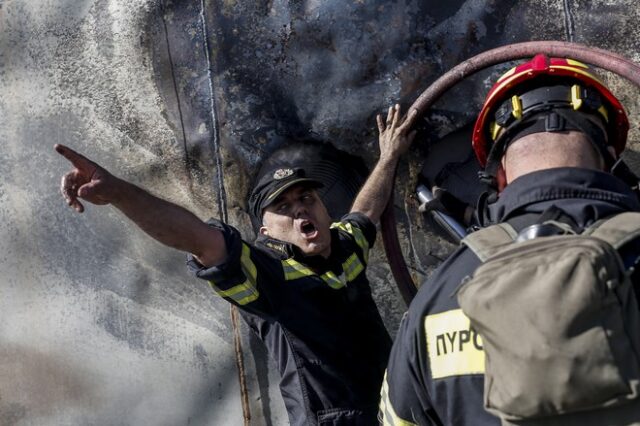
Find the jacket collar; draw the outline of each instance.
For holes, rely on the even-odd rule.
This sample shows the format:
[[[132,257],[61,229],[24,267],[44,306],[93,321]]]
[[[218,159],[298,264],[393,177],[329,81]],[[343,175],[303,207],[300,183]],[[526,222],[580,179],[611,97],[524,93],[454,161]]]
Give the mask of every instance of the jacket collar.
[[[283,260],[293,257],[295,255],[296,247],[292,244],[263,235],[259,234],[255,240],[254,245],[259,248],[266,252],[273,257],[278,259]]]
[[[609,173],[588,169],[567,167],[550,169],[529,173],[518,178],[506,187],[496,202],[488,205],[486,209],[486,218],[490,224],[508,220],[513,216],[529,213],[541,213],[551,205],[556,205],[566,211],[570,215],[588,222],[596,220],[621,211],[640,211],[640,203],[632,190],[623,182]],[[588,201],[589,208],[585,209],[585,200]]]
[[[254,245],[266,252],[273,257],[282,260],[292,258],[313,268],[324,269],[340,250],[338,242],[337,231],[331,228],[331,253],[328,259],[319,255],[309,256],[304,255],[296,245],[289,243],[260,234],[254,242]]]

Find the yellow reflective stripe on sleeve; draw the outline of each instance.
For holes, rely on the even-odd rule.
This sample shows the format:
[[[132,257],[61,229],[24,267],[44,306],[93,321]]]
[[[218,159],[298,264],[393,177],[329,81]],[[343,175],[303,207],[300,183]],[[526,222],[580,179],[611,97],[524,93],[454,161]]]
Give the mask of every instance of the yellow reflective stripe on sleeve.
[[[248,245],[243,243],[243,246],[241,260],[241,266],[242,270],[250,283],[255,287],[257,280],[257,270],[255,265],[251,259],[250,254],[250,249]]]
[[[469,318],[460,309],[456,309],[440,313],[426,316],[424,320],[424,327],[429,358],[431,374],[434,379],[471,374],[484,374],[485,356],[481,337],[471,326]]]
[[[381,392],[381,398],[379,408],[379,418],[382,422],[382,426],[417,426],[416,424],[403,419],[397,415],[389,398],[389,392],[386,371]]]
[[[365,268],[356,253],[353,253],[342,265],[347,281],[353,281]]]
[[[239,304],[244,305],[257,299],[259,295],[258,291],[254,287],[250,286],[245,283],[235,286],[229,290],[224,291],[219,289],[212,281],[210,283],[212,287],[220,296],[225,297],[231,298]]]
[[[257,278],[257,270],[250,257],[250,248],[245,244],[243,243],[241,259],[241,269],[246,278],[246,280],[242,283],[232,287],[227,290],[222,290],[212,281],[208,281],[211,286],[220,296],[230,298],[240,305],[245,305],[255,300],[260,296],[256,286]]]
[[[353,227],[350,223],[336,222],[331,225],[331,228],[337,228],[342,230],[348,233],[353,236],[357,244],[363,252],[363,257],[366,263],[368,260],[368,256],[370,247],[368,242],[362,231],[358,227]]]

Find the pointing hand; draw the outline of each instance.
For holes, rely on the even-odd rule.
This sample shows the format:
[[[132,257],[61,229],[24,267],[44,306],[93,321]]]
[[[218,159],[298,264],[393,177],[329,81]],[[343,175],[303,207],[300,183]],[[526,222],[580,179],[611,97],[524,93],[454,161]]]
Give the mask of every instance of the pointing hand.
[[[74,169],[67,173],[62,177],[60,190],[67,203],[77,211],[81,213],[84,211],[84,207],[78,198],[82,199],[94,204],[100,205],[109,204],[113,199],[113,184],[116,178],[97,164],[71,149],[63,145],[56,144],[54,148],[60,154],[70,161]]]

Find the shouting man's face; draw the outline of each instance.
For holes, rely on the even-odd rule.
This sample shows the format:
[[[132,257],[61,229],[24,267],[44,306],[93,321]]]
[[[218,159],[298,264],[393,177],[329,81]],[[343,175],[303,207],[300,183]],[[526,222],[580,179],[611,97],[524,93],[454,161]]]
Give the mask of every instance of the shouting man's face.
[[[320,255],[327,258],[331,250],[331,240],[330,229],[331,219],[323,203],[314,189],[310,189],[302,185],[295,185],[276,198],[276,200],[264,209],[262,221],[263,225],[260,229],[260,233],[279,240],[294,244],[306,255]]]

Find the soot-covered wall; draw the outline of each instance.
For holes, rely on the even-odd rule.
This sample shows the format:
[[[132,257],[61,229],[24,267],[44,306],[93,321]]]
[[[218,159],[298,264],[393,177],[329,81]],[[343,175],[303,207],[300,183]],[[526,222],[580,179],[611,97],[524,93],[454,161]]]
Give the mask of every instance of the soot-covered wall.
[[[82,0],[34,1],[0,0],[0,339],[0,425],[238,425],[243,418],[229,307],[185,271],[183,254],[168,250],[144,235],[113,209],[90,207],[84,215],[73,214],[58,194],[59,177],[69,166],[52,150],[53,143],[64,143],[92,157],[113,172],[190,209],[203,218],[220,216],[252,237],[244,200],[257,170],[273,152],[302,140],[327,143],[372,167],[377,157],[375,115],[397,101],[407,107],[433,80],[460,61],[489,48],[525,40],[567,40],[609,49],[640,62],[638,23],[640,9],[634,0],[526,0],[287,1],[179,0]],[[420,170],[433,174],[452,163],[454,192],[476,185],[463,168],[471,152],[463,134],[498,68],[456,86],[429,117],[428,128],[399,168],[395,205],[401,243],[415,281],[421,281],[453,247],[425,225],[411,196]],[[241,326],[252,425],[282,425],[286,422],[273,365],[258,342]],[[396,290],[379,241],[368,272],[380,308],[392,335],[405,308]],[[605,78],[627,106],[632,120],[631,141],[638,140],[638,90],[606,74]],[[637,143],[632,143],[627,158],[636,171],[640,168]]]

